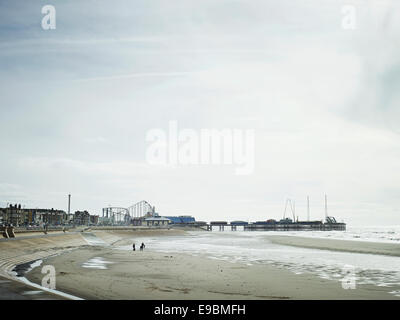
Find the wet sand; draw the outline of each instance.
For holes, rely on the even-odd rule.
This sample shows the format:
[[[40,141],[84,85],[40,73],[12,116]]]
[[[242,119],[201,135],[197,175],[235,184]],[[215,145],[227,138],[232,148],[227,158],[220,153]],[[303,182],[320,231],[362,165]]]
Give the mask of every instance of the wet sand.
[[[291,236],[277,235],[266,235],[266,238],[272,242],[277,244],[293,246],[306,248],[326,250],[348,252],[370,254],[374,254],[394,256],[400,256],[400,244],[384,243],[364,241],[348,240],[340,240],[332,239]]]
[[[155,252],[147,247],[144,252],[134,251],[115,250],[112,246],[118,246],[130,244],[133,238],[132,233],[110,232],[98,231],[93,234],[113,245],[108,247],[94,246],[85,246],[58,256],[49,258],[44,260],[43,265],[53,265],[56,270],[56,285],[58,290],[86,299],[253,299],[276,299],[280,300],[295,299],[400,299],[388,293],[385,288],[369,285],[358,285],[356,289],[343,290],[341,282],[323,279],[311,274],[295,274],[287,270],[267,265],[249,265],[211,259],[204,256],[193,256],[182,254],[170,254]],[[27,279],[40,284],[42,277],[40,266],[27,274]],[[144,231],[134,236],[158,235],[156,231]],[[161,231],[163,235],[168,236],[168,231]]]

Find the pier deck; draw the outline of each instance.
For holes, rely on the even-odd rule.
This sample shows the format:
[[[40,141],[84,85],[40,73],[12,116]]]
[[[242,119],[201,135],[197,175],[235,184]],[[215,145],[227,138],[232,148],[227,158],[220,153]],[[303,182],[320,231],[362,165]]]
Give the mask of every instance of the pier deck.
[[[207,231],[212,231],[214,227],[218,227],[218,231],[224,231],[226,227],[230,227],[232,231],[236,231],[238,226],[242,226],[244,231],[346,231],[346,223],[313,223],[299,222],[283,224],[284,223],[258,223],[236,222],[217,221],[213,221],[208,224],[203,225]]]

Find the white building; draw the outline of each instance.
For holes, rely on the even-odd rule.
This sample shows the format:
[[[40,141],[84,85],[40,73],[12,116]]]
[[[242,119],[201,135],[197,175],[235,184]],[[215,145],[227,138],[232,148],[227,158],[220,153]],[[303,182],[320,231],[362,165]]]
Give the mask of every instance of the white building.
[[[144,219],[145,223],[145,225],[150,226],[168,226],[171,221],[170,219],[164,217],[158,216],[154,217],[151,217]]]

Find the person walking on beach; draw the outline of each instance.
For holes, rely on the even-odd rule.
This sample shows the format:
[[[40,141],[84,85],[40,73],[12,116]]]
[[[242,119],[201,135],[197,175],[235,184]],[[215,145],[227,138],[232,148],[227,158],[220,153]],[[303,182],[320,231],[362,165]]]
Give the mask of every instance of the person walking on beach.
[[[135,251],[135,243],[133,243],[133,251]]]
[[[144,243],[142,241],[141,247],[140,245],[140,250],[143,251],[145,247]]]

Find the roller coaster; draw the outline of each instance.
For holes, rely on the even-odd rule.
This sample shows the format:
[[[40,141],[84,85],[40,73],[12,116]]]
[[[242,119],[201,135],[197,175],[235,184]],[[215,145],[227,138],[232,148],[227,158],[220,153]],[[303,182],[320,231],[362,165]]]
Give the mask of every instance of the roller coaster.
[[[110,206],[102,209],[102,213],[103,212],[101,221],[105,224],[118,225],[130,225],[133,219],[142,219],[140,218],[150,217],[155,215],[155,207],[143,199],[142,201],[136,203],[126,208],[122,207],[114,207]]]

